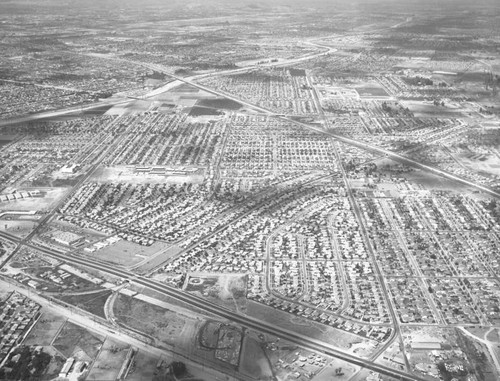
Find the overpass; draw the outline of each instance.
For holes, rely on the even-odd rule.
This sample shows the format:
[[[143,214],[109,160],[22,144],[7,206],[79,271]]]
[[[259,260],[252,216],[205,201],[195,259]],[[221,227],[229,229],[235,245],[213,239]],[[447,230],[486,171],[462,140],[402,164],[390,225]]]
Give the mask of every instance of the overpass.
[[[249,316],[239,314],[201,298],[178,289],[113,266],[96,262],[87,258],[83,259],[70,254],[57,252],[49,248],[28,243],[25,246],[38,250],[52,257],[75,265],[84,266],[123,279],[127,279],[136,284],[153,290],[167,296],[217,316],[253,330],[276,336],[308,349],[343,360],[350,363],[397,379],[401,381],[425,381],[425,379],[375,362],[363,359],[349,353],[344,352],[332,345],[323,341],[288,330]]]

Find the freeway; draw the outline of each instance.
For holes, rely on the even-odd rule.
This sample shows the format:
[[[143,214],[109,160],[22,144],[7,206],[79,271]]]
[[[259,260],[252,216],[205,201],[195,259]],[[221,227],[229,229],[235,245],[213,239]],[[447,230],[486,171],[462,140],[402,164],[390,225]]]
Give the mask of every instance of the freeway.
[[[261,332],[282,338],[306,348],[331,356],[382,374],[397,378],[402,381],[424,381],[424,379],[374,362],[362,359],[354,355],[346,353],[331,345],[320,340],[303,335],[248,316],[242,315],[215,304],[211,303],[204,299],[167,285],[163,284],[116,267],[66,254],[59,253],[47,248],[28,243],[25,245],[65,262],[91,268],[113,276],[128,280],[138,285],[143,286],[190,305],[245,327]]]
[[[187,78],[180,77],[165,71],[161,65],[149,64],[143,64],[151,69],[161,71],[175,80],[192,86],[209,93],[227,98],[259,112],[269,115],[319,133],[327,135],[349,145],[387,157],[406,165],[433,173],[468,186],[474,187],[495,197],[500,198],[500,193],[486,186],[481,185],[439,168],[425,164],[393,151],[387,150],[377,146],[350,138],[327,131],[320,127],[304,123],[282,115],[244,100],[234,95],[219,91],[200,84],[194,81],[195,77]],[[219,73],[211,73],[214,75]]]
[[[149,99],[173,89],[183,84],[204,78],[215,76],[244,73],[248,72],[257,68],[274,67],[279,67],[302,62],[330,54],[338,50],[337,49],[319,44],[308,42],[307,44],[324,50],[320,52],[307,55],[298,58],[285,60],[259,65],[254,65],[240,68],[208,73],[200,74],[185,78],[174,75],[161,65],[132,61],[97,53],[88,53],[85,55],[122,62],[126,62],[145,67],[165,74],[174,79],[173,81],[138,98],[136,99]],[[85,105],[74,106],[62,109],[42,112],[22,117],[12,118],[0,121],[0,127],[8,125],[23,123],[38,120],[52,118],[102,107],[103,106],[115,106],[129,103],[135,97],[115,98],[102,100],[98,102]],[[211,89],[204,88],[204,90],[215,94]]]
[[[120,98],[121,99],[110,99],[104,100],[86,105],[73,106],[61,109],[50,111],[46,111],[26,116],[6,119],[0,121],[0,127],[16,124],[24,123],[39,120],[47,119],[81,112],[103,107],[104,106],[112,106],[129,103],[130,99],[125,100]]]
[[[13,243],[16,244],[16,248],[0,263],[0,270],[7,263],[9,262],[12,257],[16,254],[20,246],[19,245],[21,241],[21,238],[15,236],[4,232],[0,231],[0,237]]]
[[[0,232],[0,237],[4,238],[5,239],[14,243],[20,243],[22,239],[21,238],[5,232],[1,231]],[[1,269],[1,265],[0,267]]]
[[[363,142],[326,131],[318,127],[293,120],[289,118],[281,117],[296,124],[299,124],[308,129],[324,134],[328,135],[338,140],[347,144],[358,148],[385,156],[403,164],[426,171],[433,173],[468,186],[474,187],[495,197],[500,198],[500,193],[486,186],[481,185],[439,168],[425,164],[400,154]]]

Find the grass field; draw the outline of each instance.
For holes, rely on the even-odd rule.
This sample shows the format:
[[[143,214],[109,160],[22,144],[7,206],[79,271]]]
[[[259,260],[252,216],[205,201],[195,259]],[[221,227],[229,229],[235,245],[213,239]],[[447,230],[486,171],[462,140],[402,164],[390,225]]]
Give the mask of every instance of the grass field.
[[[56,339],[54,340],[53,345],[58,351],[66,357],[74,356],[80,360],[91,361],[96,357],[104,341],[105,338],[80,326],[67,321],[63,328],[59,333]]]
[[[195,274],[189,277],[185,290],[201,296],[212,302],[233,310],[245,312],[247,307],[246,294],[247,276],[236,274],[223,274],[216,276],[198,276]]]
[[[198,101],[196,105],[202,107],[207,107],[211,108],[220,109],[237,110],[241,108],[242,106],[241,104],[235,101],[229,99],[223,98],[221,99],[203,99]]]
[[[35,221],[15,220],[10,220],[0,219],[0,231],[3,231],[21,238],[24,238],[32,232],[34,228],[39,224]]]
[[[338,381],[346,381],[351,379],[351,378],[360,368],[353,365],[344,361],[338,359],[334,359],[332,363],[331,363],[318,373],[312,380],[315,381],[329,381],[333,380]],[[342,372],[338,373],[335,371],[340,368]],[[342,375],[339,373],[344,373]]]
[[[244,341],[241,357],[242,360],[240,370],[244,374],[259,379],[271,379],[273,375],[273,372],[270,364],[257,338],[247,337]]]
[[[208,349],[216,349],[219,337],[219,331],[221,327],[221,322],[213,322],[209,321],[201,327],[199,338],[201,346]]]
[[[145,263],[137,268],[138,273],[144,272],[152,270],[169,259],[177,255],[182,249],[182,248],[176,245],[173,245],[163,250],[164,244],[157,242],[148,248],[155,249],[158,247],[163,247],[158,252],[162,251],[157,257],[155,252],[154,254],[156,258],[149,260]]]
[[[159,359],[144,352],[140,352],[136,354],[134,360],[135,364],[127,376],[126,381],[135,381],[152,380],[155,373],[156,367]]]
[[[82,309],[100,317],[105,318],[104,307],[107,299],[111,296],[112,292],[108,290],[101,291],[103,292],[80,295],[65,295],[57,296],[58,299]]]
[[[115,380],[118,376],[122,365],[125,360],[130,349],[130,345],[125,343],[116,341],[108,338],[104,344],[96,360],[91,369],[87,378],[89,380]]]
[[[321,324],[310,321],[302,318],[298,318],[293,315],[249,300],[248,305],[248,315],[282,327],[312,338],[319,338],[328,342],[338,347],[351,352],[357,348],[358,344],[363,346],[367,349],[362,355],[358,353],[361,356],[367,356],[375,349],[373,340],[364,339],[356,335]]]
[[[161,242],[157,242],[150,246],[144,246],[127,241],[123,240],[89,254],[87,252],[85,255],[116,264],[124,266],[133,266],[138,264],[146,258],[148,258],[169,246]]]
[[[62,317],[63,316],[53,314],[49,312],[44,312],[33,329],[32,330],[27,338],[24,343],[25,345],[48,346],[50,345],[61,328],[66,321],[66,318]]]
[[[140,300],[123,295],[119,295],[114,306],[114,313],[117,320],[127,326],[135,329],[146,334],[150,335],[163,342],[170,344],[175,344],[179,340],[188,319],[186,316],[181,315],[176,312],[153,305]]]
[[[366,85],[368,86],[358,87],[355,88],[358,93],[359,93],[360,97],[389,97],[389,96],[385,90],[381,87],[374,85]]]
[[[494,328],[487,334],[486,339],[489,341],[496,342],[500,342],[499,328]]]

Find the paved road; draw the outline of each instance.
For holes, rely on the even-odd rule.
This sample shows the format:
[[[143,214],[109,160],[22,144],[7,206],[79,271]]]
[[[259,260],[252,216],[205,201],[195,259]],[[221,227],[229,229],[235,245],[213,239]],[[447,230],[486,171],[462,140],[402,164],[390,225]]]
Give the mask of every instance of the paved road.
[[[0,127],[10,125],[28,122],[36,120],[46,119],[90,110],[103,107],[104,106],[111,106],[129,103],[131,99],[112,99],[110,100],[104,100],[86,105],[73,106],[71,107],[56,110],[38,113],[21,117],[5,119],[0,121]]]
[[[280,114],[251,103],[236,96],[207,87],[198,83],[192,79],[196,77],[186,78],[180,77],[167,72],[163,68],[162,72],[176,80],[190,85],[206,92],[232,100],[259,112],[272,116],[277,117],[283,120],[313,131],[330,136],[342,142],[369,152],[376,153],[412,167],[424,170],[478,189],[500,199],[500,193],[490,188],[461,177],[442,169],[425,164],[406,156],[377,146],[340,135],[327,131],[320,127],[300,122]],[[161,65],[148,64],[144,64],[152,69],[162,71]]]
[[[494,363],[496,369],[500,374],[500,363],[495,350],[494,346],[498,345],[498,344],[481,338],[473,334],[469,331],[462,327],[458,328],[466,335],[470,337],[474,340],[476,340],[480,342],[486,346]],[[487,337],[488,333],[494,329],[496,328],[491,328],[483,337]]]
[[[318,339],[312,338],[271,324],[248,316],[242,315],[226,309],[218,305],[213,304],[204,299],[164,284],[137,275],[131,272],[126,271],[113,266],[97,263],[89,259],[84,259],[66,254],[62,254],[48,248],[26,243],[25,246],[38,250],[50,256],[71,264],[93,268],[109,275],[113,275],[122,279],[127,279],[138,285],[143,286],[190,305],[198,308],[235,323],[260,332],[280,337],[301,346],[348,362],[404,381],[424,381],[424,379],[392,368],[363,359],[349,353],[344,352],[333,346]]]
[[[10,290],[18,292],[31,299],[42,306],[45,311],[49,311],[57,315],[63,316],[71,322],[86,328],[93,332],[97,332],[103,336],[117,340],[128,344],[140,351],[155,357],[164,359],[168,363],[174,360],[180,360],[186,363],[189,368],[194,370],[197,376],[203,374],[208,381],[227,380],[226,374],[213,368],[208,367],[204,364],[195,362],[181,353],[173,350],[168,352],[164,349],[154,347],[126,334],[121,328],[112,328],[101,323],[97,320],[85,315],[78,314],[77,309],[72,309],[66,308],[54,302],[52,302],[43,297],[36,292],[17,286],[0,279],[0,287],[4,290]]]

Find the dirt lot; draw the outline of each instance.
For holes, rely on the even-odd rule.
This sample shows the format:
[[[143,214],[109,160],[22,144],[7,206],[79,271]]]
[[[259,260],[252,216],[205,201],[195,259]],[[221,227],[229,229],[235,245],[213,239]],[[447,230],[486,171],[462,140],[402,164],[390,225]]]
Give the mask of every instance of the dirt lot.
[[[90,380],[115,380],[118,376],[123,363],[126,359],[128,353],[130,349],[130,345],[110,339],[108,338],[104,344],[87,378]]]
[[[66,318],[62,317],[63,316],[53,314],[49,312],[44,312],[33,329],[32,330],[27,338],[24,343],[26,345],[33,345],[48,346],[50,345],[61,328],[66,321]]]
[[[58,299],[82,309],[100,317],[105,318],[104,307],[106,301],[112,293],[110,290],[105,290],[101,292],[81,295],[62,295],[57,297]]]
[[[134,360],[135,366],[132,367],[126,379],[128,381],[135,381],[152,380],[155,373],[157,364],[159,359],[148,354],[144,352],[140,352],[136,354]]]
[[[160,341],[170,344],[175,344],[182,340],[182,334],[187,323],[191,319],[174,311],[169,310],[123,295],[119,295],[114,306],[114,312],[115,316],[120,323],[154,337]]]
[[[328,381],[332,380],[339,381],[346,381],[350,379],[360,368],[353,365],[344,361],[338,359],[334,359],[331,363],[317,374],[312,380],[315,381]]]
[[[155,258],[150,260],[136,268],[139,273],[146,272],[152,270],[169,259],[177,255],[182,249],[182,248],[176,245],[173,245],[167,248],[163,248],[166,246],[163,243],[157,242],[150,247],[151,249],[159,247],[162,248],[158,251],[158,255],[155,253],[147,257],[155,256]]]
[[[259,379],[271,379],[273,375],[272,369],[259,340],[253,337],[247,337],[244,341],[241,357],[242,361],[240,371],[244,374]]]
[[[33,221],[19,220],[12,220],[0,219],[0,231],[3,231],[7,233],[12,234],[19,237],[24,238],[30,234],[37,225],[37,222]]]
[[[22,199],[8,202],[0,202],[0,210],[22,211],[41,210],[48,210],[56,203],[64,197],[64,194],[69,190],[66,188],[52,188],[48,189],[44,189],[44,197],[39,197]],[[24,191],[24,189],[18,189],[18,191]]]
[[[89,331],[82,327],[67,321],[63,328],[59,333],[57,338],[54,340],[53,345],[58,351],[66,357],[70,357],[73,356],[80,360],[91,361],[96,357],[104,341],[104,337]]]
[[[266,322],[279,325],[279,326],[308,336],[313,338],[317,337],[327,341],[339,347],[352,353],[355,351],[359,352],[360,347],[364,348],[363,353],[357,353],[358,356],[367,356],[375,350],[374,343],[372,340],[365,339],[353,334],[304,319],[295,317],[294,315],[265,306],[259,303],[248,301],[248,315],[254,317],[265,320]]]
[[[138,264],[145,259],[166,248],[167,244],[157,242],[150,246],[144,246],[123,240],[120,241],[90,254],[85,252],[85,255],[116,264],[126,266],[133,266]]]
[[[243,275],[225,274],[218,276],[208,276],[193,274],[191,274],[186,284],[185,290],[204,297],[213,302],[233,310],[245,312],[247,307],[246,298],[245,299],[247,278]]]

